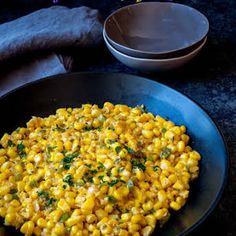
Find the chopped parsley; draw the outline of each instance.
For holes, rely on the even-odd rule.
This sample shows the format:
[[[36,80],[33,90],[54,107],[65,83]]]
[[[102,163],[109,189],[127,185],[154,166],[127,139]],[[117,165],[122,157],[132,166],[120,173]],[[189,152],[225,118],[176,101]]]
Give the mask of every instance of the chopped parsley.
[[[129,147],[125,146],[125,147],[128,152],[128,153],[133,154],[135,153],[135,150]]]
[[[38,194],[38,196],[42,198],[46,198],[46,200],[49,196],[49,193],[45,191],[39,191]]]
[[[92,164],[84,164],[86,167],[91,168],[92,166]]]
[[[153,166],[153,171],[157,172],[159,169],[159,167],[157,166]]]
[[[105,169],[105,167],[103,163],[99,162],[98,165],[97,169],[100,170],[101,169]]]
[[[73,184],[73,178],[71,174],[69,174],[65,176],[63,180],[63,181],[69,185],[70,186],[74,185]]]
[[[46,207],[50,207],[52,205],[54,204],[52,203],[56,202],[56,199],[55,198],[49,198],[46,203],[45,205]]]
[[[79,156],[79,154],[77,153],[72,153],[74,154],[69,154],[65,156],[62,160],[63,168],[68,170],[69,168],[70,170],[71,163],[75,158]]]
[[[169,157],[171,153],[171,149],[167,148],[168,147],[163,147],[161,150],[160,154],[160,158],[164,159]]]
[[[118,178],[114,180],[112,180],[109,184],[109,186],[112,187],[118,183],[120,182],[125,183],[127,183],[125,181]]]
[[[62,224],[63,223],[69,218],[70,218],[70,214],[67,212],[66,212],[62,214],[59,220]]]
[[[10,192],[10,194],[14,194],[18,192],[17,189],[11,189]]]
[[[24,147],[23,143],[21,143],[17,145],[17,150],[20,157],[22,159],[26,157],[25,146]]]
[[[133,169],[139,169],[143,171],[147,170],[146,169],[146,166],[144,165],[140,162],[136,160],[131,160],[131,163],[133,167]]]
[[[90,183],[94,183],[93,176],[88,176],[87,181]]]
[[[121,146],[117,146],[115,149],[116,153],[118,154],[121,150],[122,149]]]
[[[16,145],[11,141],[13,140],[8,140],[8,144],[7,142],[8,147],[14,147]]]
[[[110,187],[112,187],[121,181],[118,179],[114,179],[116,180],[112,180],[109,184]]]
[[[18,190],[16,189],[12,189],[11,188],[10,193],[12,196],[12,198],[18,200],[19,198],[17,194]]]
[[[65,132],[66,129],[62,127],[61,127],[57,124],[55,128],[53,128],[53,131],[64,132]]]
[[[112,195],[108,195],[107,198],[108,202],[113,203],[117,202],[116,201],[116,200]]]

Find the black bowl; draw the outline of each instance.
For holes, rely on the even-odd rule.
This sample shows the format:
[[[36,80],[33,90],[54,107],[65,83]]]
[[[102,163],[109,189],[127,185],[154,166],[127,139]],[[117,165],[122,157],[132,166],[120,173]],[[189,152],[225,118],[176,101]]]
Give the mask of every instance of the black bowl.
[[[77,107],[84,103],[95,103],[101,105],[106,101],[110,101],[114,103],[121,103],[133,106],[145,104],[148,111],[162,116],[173,121],[177,124],[182,124],[186,126],[188,132],[192,139],[191,146],[199,152],[202,156],[200,167],[200,175],[196,182],[192,185],[190,198],[184,208],[176,214],[172,216],[170,222],[163,228],[158,231],[157,235],[161,236],[174,235],[184,235],[190,232],[202,222],[210,213],[214,209],[222,194],[226,181],[228,166],[228,157],[226,147],[221,134],[215,124],[206,112],[190,99],[178,92],[168,87],[156,82],[136,76],[126,74],[110,73],[77,73],[73,74],[67,74],[50,77],[43,80],[31,83],[16,90],[4,96],[0,100],[0,110],[5,112],[0,115],[0,136],[6,132],[10,132],[20,126],[24,126],[27,121],[33,116],[47,116],[55,112],[56,109],[62,107]],[[14,235],[13,231],[6,229],[6,235]]]
[[[104,24],[104,28],[105,34],[110,44],[119,51],[130,56],[142,58],[157,59],[171,58],[187,54],[194,50],[200,45],[207,34],[209,29],[209,24],[207,18],[197,10],[185,5],[169,2],[146,2],[127,6],[126,6],[114,12],[109,16],[107,18]]]

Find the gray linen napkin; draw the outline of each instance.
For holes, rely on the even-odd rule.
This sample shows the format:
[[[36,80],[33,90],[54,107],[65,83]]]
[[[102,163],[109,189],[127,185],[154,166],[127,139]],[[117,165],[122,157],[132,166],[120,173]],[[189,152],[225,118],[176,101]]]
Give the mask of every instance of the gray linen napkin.
[[[14,88],[31,81],[47,76],[65,72],[70,70],[71,59],[67,57],[67,65],[64,64],[65,60],[60,60],[66,58],[60,53],[68,48],[71,48],[95,47],[102,42],[102,24],[100,21],[98,11],[86,7],[82,7],[70,9],[62,6],[55,6],[48,8],[39,10],[30,14],[9,22],[0,25],[0,68],[4,67],[4,71],[1,70],[0,87],[0,96]],[[22,58],[26,58],[29,54],[31,59],[27,64],[22,64]],[[7,65],[14,62],[14,65]],[[44,52],[43,56],[40,54]]]

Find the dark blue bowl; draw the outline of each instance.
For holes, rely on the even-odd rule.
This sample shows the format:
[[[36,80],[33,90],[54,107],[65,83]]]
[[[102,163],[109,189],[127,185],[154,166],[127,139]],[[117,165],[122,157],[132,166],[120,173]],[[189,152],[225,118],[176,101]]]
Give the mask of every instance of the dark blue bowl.
[[[16,90],[8,94],[0,99],[0,110],[5,112],[0,117],[0,136],[5,132],[10,132],[19,126],[23,126],[32,116],[47,116],[55,112],[58,107],[77,107],[84,103],[94,103],[102,105],[106,101],[110,101],[114,103],[121,103],[133,106],[145,104],[148,111],[162,116],[173,121],[177,124],[182,124],[186,126],[188,132],[192,139],[191,146],[202,154],[200,170],[200,175],[196,182],[192,185],[190,198],[184,208],[179,212],[171,217],[171,220],[163,228],[158,230],[157,235],[185,235],[202,223],[215,207],[221,196],[226,183],[228,168],[228,157],[225,143],[220,132],[215,124],[206,112],[190,99],[178,92],[168,87],[156,82],[136,76],[126,74],[110,73],[76,73],[55,76],[47,78],[43,80],[31,83]],[[16,233],[11,229],[6,229],[6,235],[12,235]]]

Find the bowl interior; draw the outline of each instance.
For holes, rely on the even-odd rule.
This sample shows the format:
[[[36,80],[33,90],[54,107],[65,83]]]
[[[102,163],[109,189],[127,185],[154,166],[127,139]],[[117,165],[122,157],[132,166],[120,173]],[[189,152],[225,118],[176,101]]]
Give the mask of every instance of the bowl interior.
[[[168,53],[183,49],[192,46],[197,43],[205,37],[208,31],[209,27],[208,21],[206,17],[198,11],[190,7],[175,3],[148,2],[144,3],[136,4],[119,9],[108,17],[104,26],[107,37],[113,43],[124,50],[128,50],[134,52],[157,54],[161,54]]]
[[[121,103],[133,106],[145,104],[148,111],[158,114],[179,124],[185,124],[192,139],[192,147],[200,152],[202,156],[199,179],[192,185],[190,197],[185,207],[175,215],[163,229],[158,230],[157,234],[161,236],[185,234],[190,231],[204,220],[213,209],[217,203],[222,193],[225,183],[227,174],[228,160],[225,144],[219,131],[208,115],[195,103],[183,95],[174,90],[159,83],[136,76],[114,73],[78,73],[76,74],[68,74],[56,76],[43,80],[32,83],[17,90],[0,99],[0,109],[7,111],[4,115],[0,116],[0,136],[6,132],[10,132],[20,126],[22,126],[33,116],[47,116],[54,113],[57,108],[62,107],[77,107],[84,103],[94,103],[101,105],[106,101],[110,101],[114,103]],[[6,230],[5,235],[15,235],[13,231]]]

